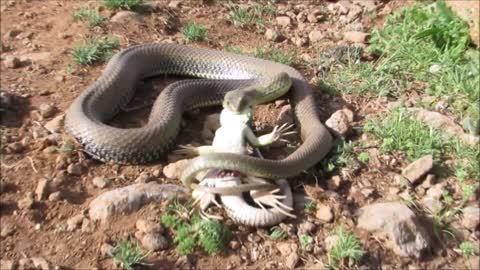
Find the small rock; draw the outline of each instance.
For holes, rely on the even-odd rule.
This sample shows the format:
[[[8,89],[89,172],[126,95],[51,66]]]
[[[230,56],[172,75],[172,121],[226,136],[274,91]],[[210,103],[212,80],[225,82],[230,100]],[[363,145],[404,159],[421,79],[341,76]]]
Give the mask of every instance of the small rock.
[[[58,201],[62,199],[62,194],[63,196],[62,192],[59,191],[51,193],[48,197],[48,200],[52,202]]]
[[[182,3],[182,1],[178,0],[173,0],[175,1],[170,1],[168,5],[168,7],[176,9],[180,8],[180,7]]]
[[[315,9],[307,15],[307,20],[312,23],[316,23],[323,19],[322,11],[319,9]]]
[[[430,212],[431,214],[435,214],[440,212],[442,210],[443,206],[442,202],[439,200],[426,196],[421,199],[421,202],[423,206],[424,206],[426,210]]]
[[[345,27],[347,31],[363,32],[365,29],[364,25],[363,24],[359,22],[360,23],[352,23],[348,25]]]
[[[337,136],[347,136],[350,131],[351,127],[351,123],[353,120],[353,113],[351,110],[347,109],[341,109],[343,110],[338,110],[333,114],[331,116],[325,123]]]
[[[444,189],[443,185],[439,183],[440,184],[435,184],[429,188],[427,192],[426,191],[426,196],[435,199],[440,200],[441,197],[444,190]]]
[[[49,104],[41,104],[39,107],[39,111],[42,116],[42,117],[47,118],[52,117],[55,113],[56,108],[53,106]]]
[[[168,242],[166,238],[162,235],[158,233],[148,233],[143,236],[143,237],[141,241],[143,247],[150,251],[153,251],[164,250],[168,248]]]
[[[426,155],[410,164],[405,168],[402,171],[402,176],[406,178],[408,180],[413,184],[417,184],[419,180],[421,180],[423,176],[431,170],[433,166],[433,159],[432,155]]]
[[[369,33],[360,32],[356,31],[349,31],[344,34],[344,40],[348,42],[357,43],[366,43],[370,35]]]
[[[55,76],[54,79],[56,82],[64,82],[65,80],[65,76],[61,75],[57,75],[59,76]]]
[[[34,267],[32,260],[29,258],[23,258],[19,260],[18,266],[18,270],[26,270],[35,269],[35,265]]]
[[[18,207],[21,209],[26,210],[31,209],[34,203],[34,200],[33,195],[31,192],[27,192],[26,195],[27,196],[23,199],[18,201]]]
[[[328,223],[332,221],[334,216],[333,215],[332,209],[331,207],[326,205],[321,204],[317,206],[316,217],[320,222],[324,223]]]
[[[174,179],[179,179],[184,169],[190,162],[190,160],[188,159],[182,159],[184,160],[180,160],[174,163],[171,163],[164,167],[163,169],[163,173],[167,178]]]
[[[276,245],[277,248],[280,252],[283,257],[285,257],[289,255],[295,253],[295,255],[298,251],[298,245],[294,243],[281,242]]]
[[[327,186],[329,190],[336,190],[340,188],[343,182],[342,178],[340,176],[336,175],[334,177],[333,175],[329,181],[328,179]]]
[[[151,181],[154,180],[152,176],[147,172],[142,172],[135,180],[134,182],[137,183],[146,183]]]
[[[86,218],[83,218],[82,222],[81,231],[85,233],[91,233],[95,231],[95,223],[90,220]]]
[[[291,25],[291,18],[287,16],[279,16],[275,18],[277,19],[276,20],[277,24],[283,27],[285,27]]]
[[[34,267],[36,267],[36,269],[45,270],[49,270],[51,269],[50,265],[47,260],[41,257],[32,257],[31,260]]]
[[[260,242],[261,239],[259,235],[255,233],[250,233],[249,235],[248,233],[247,239],[249,242],[256,243]]]
[[[322,31],[316,30],[314,30],[309,33],[309,40],[313,43],[319,42],[324,40],[325,38],[325,36]]]
[[[160,233],[160,234],[164,232],[164,230],[163,226],[159,223],[143,219],[139,219],[136,223],[136,228],[140,231],[147,234],[148,233]]]
[[[13,270],[17,269],[17,264],[15,260],[8,260],[0,259],[0,269],[5,270]]]
[[[106,187],[109,184],[110,180],[102,176],[96,176],[98,177],[94,177],[92,181],[93,185],[97,187],[102,189]]]
[[[299,261],[300,259],[297,253],[292,253],[288,255],[285,260],[285,265],[287,268],[288,269],[294,269],[296,265]]]
[[[237,241],[233,240],[229,242],[229,246],[232,250],[236,250],[240,247],[240,243]]]
[[[299,234],[307,234],[314,233],[312,232],[316,229],[316,225],[313,223],[309,221],[305,221],[299,225]]]
[[[15,227],[12,225],[8,223],[3,223],[5,224],[1,224],[0,233],[0,237],[4,238],[11,235],[15,232]]]
[[[100,248],[100,253],[104,256],[111,256],[114,249],[115,248],[111,245],[107,243],[103,243],[101,247]]]
[[[39,201],[46,199],[48,191],[48,179],[43,178],[39,180],[37,186],[35,193],[36,193],[37,199]]]
[[[13,69],[17,68],[21,66],[21,62],[20,59],[14,56],[7,56],[4,61],[4,63],[5,67],[9,68],[13,68]]]
[[[22,31],[18,29],[12,29],[8,31],[4,36],[5,39],[15,38],[15,37],[21,33],[22,33]]]
[[[358,223],[358,227],[373,232],[381,232],[387,235],[391,242],[394,251],[397,255],[405,257],[412,257],[420,259],[426,251],[430,250],[430,236],[425,228],[424,229],[412,210],[402,203],[390,202],[386,203],[377,203],[370,205],[361,208]]]
[[[110,20],[111,22],[118,23],[136,22],[139,23],[139,22],[143,22],[143,19],[138,13],[130,11],[118,11]]]
[[[153,171],[152,174],[153,176],[157,178],[161,176],[162,172],[162,171],[161,169],[157,169]],[[164,168],[162,167],[161,167],[162,169]]]
[[[70,231],[74,231],[82,222],[84,218],[84,216],[83,214],[79,214],[75,216],[74,216],[67,220],[67,230]]]
[[[57,116],[56,117],[49,121],[44,125],[46,129],[52,133],[59,132],[63,126],[63,124],[65,116],[66,115],[62,114]]]
[[[278,42],[283,41],[285,37],[278,31],[273,29],[267,29],[265,33],[265,35],[266,39],[271,41]]]
[[[295,45],[299,47],[303,47],[308,45],[308,38],[304,37],[296,37],[292,40]]]
[[[461,223],[465,228],[469,229],[474,230],[479,226],[480,222],[480,208],[478,207],[473,206],[469,206],[467,207],[466,207],[462,210],[463,214],[463,219],[462,217]]]
[[[158,184],[154,182],[150,182],[145,184],[135,184],[117,189],[106,192],[102,194],[90,202],[89,208],[89,215],[92,220],[103,219],[120,214],[127,214],[136,211],[142,206],[151,202],[159,202],[183,195],[187,192],[186,187],[168,184]]]
[[[13,143],[12,143],[7,146],[9,150],[10,149],[13,153],[18,153],[22,152],[25,148],[25,146],[20,142],[15,142]]]
[[[78,176],[82,175],[83,169],[82,165],[79,163],[73,163],[68,166],[67,169],[68,174],[76,176]]]
[[[366,188],[362,188],[360,192],[366,197],[364,198],[367,198],[371,196],[375,191],[375,188],[369,187],[364,187]]]

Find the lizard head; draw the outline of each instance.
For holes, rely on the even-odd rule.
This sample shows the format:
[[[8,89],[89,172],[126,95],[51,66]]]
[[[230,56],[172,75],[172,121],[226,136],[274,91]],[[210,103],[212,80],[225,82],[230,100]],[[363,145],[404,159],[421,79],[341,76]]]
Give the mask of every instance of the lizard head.
[[[226,94],[224,98],[223,104],[223,108],[227,109],[235,113],[239,114],[245,112],[246,109],[251,110],[255,104],[256,91],[252,88],[242,88],[244,89],[239,89],[231,91]]]

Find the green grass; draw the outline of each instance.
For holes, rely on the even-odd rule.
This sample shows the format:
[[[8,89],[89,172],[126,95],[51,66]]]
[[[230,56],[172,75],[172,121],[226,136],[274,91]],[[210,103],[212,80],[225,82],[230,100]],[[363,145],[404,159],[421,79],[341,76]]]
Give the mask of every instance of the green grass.
[[[225,51],[237,54],[244,54],[243,50],[241,48],[228,44],[230,45],[226,45],[224,48]]]
[[[182,33],[187,43],[188,43],[196,41],[202,41],[207,39],[208,31],[206,28],[198,24],[194,21],[190,21],[182,30]]]
[[[387,17],[383,28],[373,30],[368,51],[379,57],[377,61],[356,63],[355,61],[340,63],[340,67],[325,75],[324,81],[342,92],[362,94],[398,96],[404,92],[414,88],[422,90],[428,94],[444,99],[451,100],[451,109],[459,118],[464,119],[471,124],[476,124],[480,114],[477,104],[480,100],[480,92],[478,86],[480,82],[479,61],[479,50],[469,49],[468,44],[468,26],[448,9],[442,1],[437,1],[435,5],[426,6],[422,4],[404,8]],[[471,129],[478,132],[478,126]]]
[[[230,6],[229,19],[235,26],[242,27],[246,27],[255,26],[261,28],[265,28],[265,20],[274,17],[276,13],[276,9],[272,4],[268,3],[267,5],[263,5],[257,4],[252,7],[242,7],[234,5]]]
[[[111,255],[113,259],[117,262],[121,264],[121,266],[128,270],[133,270],[135,265],[143,264],[142,262],[148,255],[148,253],[143,252],[137,244],[129,240],[125,240],[119,242],[114,248]]]
[[[306,202],[304,206],[304,211],[309,214],[314,213],[314,212],[316,209],[317,205],[316,201],[312,200],[310,200]]]
[[[352,234],[347,232],[341,227],[336,230],[335,234],[338,238],[334,246],[329,250],[328,255],[328,263],[330,267],[336,269],[340,266],[348,267],[351,263],[358,262],[362,258],[364,253],[361,242]],[[340,265],[345,263],[347,265]]]
[[[82,44],[76,45],[71,53],[74,63],[81,65],[90,65],[96,62],[101,61],[105,61],[111,56],[114,49],[118,48],[120,44],[118,38],[104,38],[100,39],[96,38],[91,38],[93,39],[89,39]]]
[[[276,226],[271,228],[271,231],[269,235],[270,239],[275,240],[281,240],[286,239],[288,235],[286,231],[281,228],[281,227]]]
[[[366,152],[361,152],[357,157],[357,158],[360,162],[367,163],[369,160],[369,154]]]
[[[85,7],[81,7],[81,8],[73,12],[73,17],[75,21],[80,21],[87,22],[89,27],[93,27],[102,25],[105,21],[105,17],[101,16],[97,11],[89,9]]]
[[[297,60],[295,52],[289,51],[291,52],[287,52],[283,50],[274,47],[266,46],[261,46],[263,47],[258,47],[254,49],[253,56],[255,57],[268,60],[287,65],[289,65],[293,64]]]
[[[400,151],[404,153],[408,161],[412,161],[430,153],[437,162],[449,158],[455,158],[455,163],[454,168],[461,181],[467,182],[468,179],[479,179],[480,175],[480,169],[477,163],[480,157],[480,148],[477,146],[467,146],[456,138],[447,139],[442,136],[439,131],[427,126],[413,117],[403,108],[396,108],[389,113],[384,119],[370,119],[364,127],[364,131],[371,133],[381,139],[380,152],[391,152]]]
[[[299,236],[299,242],[302,249],[304,249],[309,245],[313,243],[313,238],[311,236],[304,234],[303,234]]]
[[[477,254],[477,250],[475,245],[471,242],[463,242],[459,245],[459,249],[463,255],[467,257],[474,256]]]
[[[113,9],[121,8],[126,9],[131,9],[136,7],[142,4],[143,2],[143,0],[102,0],[103,4],[108,8]]]
[[[338,139],[334,142],[334,146],[325,159],[322,160],[321,165],[323,171],[327,172],[332,172],[336,169],[343,168],[352,168],[355,164],[355,160],[353,152],[354,144],[350,141],[348,142],[343,139]]]

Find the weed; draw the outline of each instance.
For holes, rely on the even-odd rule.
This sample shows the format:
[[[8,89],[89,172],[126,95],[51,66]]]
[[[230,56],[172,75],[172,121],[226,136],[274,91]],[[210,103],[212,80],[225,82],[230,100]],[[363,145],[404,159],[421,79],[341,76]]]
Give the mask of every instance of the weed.
[[[323,170],[327,172],[331,172],[338,168],[352,168],[355,163],[353,152],[353,146],[352,142],[348,142],[343,139],[339,139],[334,142],[334,146],[328,155],[322,162],[322,166]]]
[[[182,33],[185,39],[188,43],[196,41],[202,41],[207,39],[208,31],[206,28],[198,24],[194,21],[190,21],[182,30]]]
[[[90,65],[98,61],[103,60],[107,60],[111,55],[113,50],[119,47],[119,40],[115,38],[105,38],[101,39],[94,38],[87,40],[84,44],[75,46],[72,52],[72,58],[76,64],[85,65]]]
[[[143,2],[143,0],[102,0],[104,5],[108,8],[113,9],[119,8],[130,9],[134,8],[142,4]]]
[[[476,248],[474,244],[471,242],[463,242],[459,245],[459,249],[462,254],[467,257],[474,256],[477,254]]]
[[[275,7],[269,3],[270,4],[264,5],[257,4],[250,8],[243,7],[232,5],[230,8],[229,16],[229,20],[236,26],[241,27],[255,26],[259,28],[265,28],[265,16],[270,18],[275,15],[276,11]]]
[[[270,239],[275,240],[281,240],[286,239],[288,235],[286,231],[281,228],[281,227],[276,226],[272,228],[271,229],[270,236],[269,234]]]
[[[360,162],[367,163],[369,160],[369,154],[366,152],[361,152],[357,157],[357,158]]]
[[[336,230],[335,234],[338,238],[335,244],[331,248],[328,253],[329,266],[336,269],[340,266],[339,263],[347,263],[347,267],[352,263],[357,262],[361,259],[364,253],[361,243],[354,235],[347,232],[341,227]]]
[[[142,264],[143,259],[147,257],[149,253],[144,253],[137,244],[129,240],[121,241],[114,247],[111,255],[113,259],[121,264],[125,269],[130,270],[134,270],[133,266],[138,264]]]
[[[88,27],[93,27],[102,25],[105,19],[106,18],[102,16],[96,11],[92,10],[85,7],[83,7],[79,9],[75,11],[74,10],[73,17],[75,21],[79,21],[88,22]]]
[[[64,141],[61,148],[56,148],[57,152],[70,153],[74,151],[74,144],[72,142],[68,141]]]
[[[243,50],[241,48],[231,45],[226,45],[224,48],[225,51],[237,54],[243,54]]]
[[[296,61],[296,57],[294,52],[286,52],[280,49],[273,47],[266,46],[262,47],[258,47],[254,49],[253,56],[255,57],[264,59],[268,60],[287,65],[291,65],[292,64]]]
[[[304,206],[304,211],[309,214],[314,212],[316,209],[317,205],[316,201],[310,200],[306,202]]]
[[[299,240],[301,248],[304,249],[309,245],[313,243],[313,238],[311,236],[304,234],[303,234],[299,236]]]

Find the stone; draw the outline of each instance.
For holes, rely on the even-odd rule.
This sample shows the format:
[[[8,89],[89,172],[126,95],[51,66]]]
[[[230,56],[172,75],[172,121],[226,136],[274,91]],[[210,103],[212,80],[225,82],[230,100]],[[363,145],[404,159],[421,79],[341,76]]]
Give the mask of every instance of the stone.
[[[104,256],[111,256],[114,249],[115,248],[111,245],[107,243],[103,243],[101,247],[100,248],[100,253]]]
[[[21,63],[22,64],[19,58],[14,56],[6,56],[4,62],[5,67],[14,69],[17,68],[21,67]]]
[[[432,198],[439,200],[442,196],[444,189],[443,185],[439,183],[440,184],[435,184],[428,189],[426,193],[426,196]]]
[[[67,230],[70,231],[74,231],[82,222],[84,218],[84,216],[83,214],[79,214],[77,215],[72,217],[67,220]]]
[[[334,216],[333,215],[332,209],[331,207],[326,205],[320,204],[321,205],[317,205],[316,217],[320,222],[324,223],[328,223],[332,221]]]
[[[402,170],[402,176],[406,178],[410,183],[414,184],[418,184],[420,180],[424,179],[422,177],[428,173],[433,167],[433,159],[432,155],[426,155],[415,161],[410,164]]]
[[[327,182],[327,186],[329,190],[336,190],[340,188],[343,182],[342,177],[338,175],[333,175]]]
[[[36,193],[37,199],[39,201],[46,199],[46,198],[48,194],[48,179],[43,178],[39,180],[37,186],[35,193]]]
[[[95,231],[95,223],[90,220],[86,218],[83,218],[81,227],[81,231],[85,233],[91,233]]]
[[[8,223],[2,223],[0,227],[0,237],[5,238],[8,236],[13,235],[13,234],[15,231],[15,227],[12,225]]]
[[[110,180],[102,176],[96,176],[98,177],[94,177],[92,181],[93,185],[101,189],[105,188],[109,184]]]
[[[311,234],[316,229],[316,225],[313,223],[309,221],[305,221],[299,225],[299,234]]]
[[[68,166],[67,169],[68,174],[76,176],[78,176],[82,175],[83,171],[83,168],[81,164],[79,163],[73,163]]]
[[[20,142],[15,142],[10,144],[6,147],[9,149],[14,153],[18,153],[22,152],[25,148],[25,146]]]
[[[52,269],[50,265],[46,259],[42,257],[33,257],[32,256],[31,261],[34,267],[36,267],[36,269],[43,270],[50,270]]]
[[[176,9],[180,8],[182,4],[182,1],[178,0],[173,0],[175,1],[170,1],[168,5],[168,7]]]
[[[12,29],[8,31],[7,32],[4,36],[5,39],[9,39],[14,38],[21,33],[22,33],[22,30],[18,29]]]
[[[158,233],[148,233],[143,236],[141,243],[143,247],[150,251],[154,251],[163,250],[167,249],[169,244],[168,243],[167,239],[162,235]]]
[[[42,116],[42,117],[47,118],[52,117],[55,113],[56,108],[52,105],[51,104],[47,104],[43,103],[44,104],[40,104],[39,109],[39,111]]]
[[[62,114],[55,117],[46,123],[44,126],[48,131],[52,133],[59,132],[63,126],[64,122],[65,115],[63,114]]]
[[[136,226],[137,230],[138,230],[144,233],[162,233],[164,232],[164,228],[163,227],[160,223],[156,223],[156,222],[143,219],[139,219],[138,221],[137,219]]]
[[[276,23],[281,26],[284,27],[290,26],[292,22],[291,23],[291,18],[287,16],[280,16],[276,17]]]
[[[292,40],[295,45],[299,47],[304,47],[308,45],[308,40],[309,42],[308,38],[304,37],[294,37]]]
[[[294,269],[297,264],[298,263],[300,259],[298,254],[296,253],[292,253],[288,255],[287,256],[285,260],[285,265],[287,269]]]
[[[432,214],[434,214],[438,213],[442,210],[443,206],[442,202],[440,200],[426,196],[421,199],[421,203],[425,208],[428,211]]]
[[[233,240],[229,242],[229,246],[232,250],[236,250],[240,247],[240,243],[237,241]]]
[[[180,179],[182,173],[184,169],[190,162],[190,160],[188,159],[183,159],[181,160],[174,162],[176,163],[171,163],[164,167],[163,169],[163,173],[167,178],[172,179]]]
[[[322,31],[318,30],[314,30],[309,33],[309,39],[312,43],[316,43],[319,42],[324,41],[325,37],[324,33]]]
[[[308,22],[315,23],[316,23],[322,20],[323,19],[323,15],[321,10],[319,9],[314,9],[314,10],[310,12],[307,16],[307,18]]]
[[[285,39],[285,38],[279,31],[272,29],[267,29],[265,33],[265,35],[266,39],[271,41],[278,42],[279,42]]]
[[[295,255],[298,251],[298,245],[294,243],[283,242],[276,244],[276,247],[280,252],[283,257],[285,257],[289,255],[290,254],[295,253]]]
[[[149,174],[151,173],[146,172],[142,172],[135,180],[134,182],[137,183],[146,183],[151,181],[155,179]]]
[[[329,127],[334,134],[342,137],[348,135],[350,131],[351,127],[351,123],[353,120],[353,113],[351,110],[347,109],[341,109],[332,114],[330,118],[325,122],[326,126]]]
[[[58,191],[56,192],[54,192],[49,195],[48,198],[49,201],[53,202],[61,200],[63,197],[63,196],[62,192]]]
[[[110,20],[111,22],[118,23],[125,23],[132,22],[139,23],[143,22],[143,19],[140,14],[137,13],[132,11],[118,11]]]
[[[26,270],[35,269],[35,265],[34,267],[32,260],[29,258],[23,258],[19,260],[18,265],[18,270]]]
[[[27,196],[23,199],[18,201],[18,207],[21,209],[26,210],[31,209],[34,203],[34,200],[33,195],[31,192],[27,192],[26,195]]]
[[[158,184],[154,182],[135,184],[109,191],[102,194],[90,202],[89,209],[89,215],[92,220],[105,219],[112,216],[123,214],[128,214],[138,210],[141,207],[151,202],[156,202],[156,203],[167,200],[186,194],[187,188],[180,186],[169,184]]]
[[[361,208],[357,226],[362,229],[372,232],[380,232],[388,237],[394,252],[398,255],[404,257],[411,257],[419,259],[431,248],[431,238],[427,231],[422,225],[412,210],[402,203],[393,202],[371,204]]]
[[[5,270],[13,270],[17,269],[17,264],[15,260],[10,260],[0,259],[0,269]]]
[[[438,112],[430,111],[424,109],[418,108],[408,108],[409,112],[413,113],[416,119],[422,122],[428,126],[436,129],[440,131],[444,136],[449,137],[453,137],[458,138],[467,144],[472,145],[477,145],[480,141],[480,137],[471,134],[465,133],[462,127],[456,124],[453,120],[446,116]]]
[[[355,43],[366,43],[369,37],[370,37],[370,33],[366,33],[357,31],[348,31],[350,32],[345,32],[344,35],[343,39],[348,42]]]
[[[461,224],[466,228],[472,230],[474,230],[479,226],[480,222],[480,208],[475,206],[467,206],[462,210],[463,216],[461,222]]]

